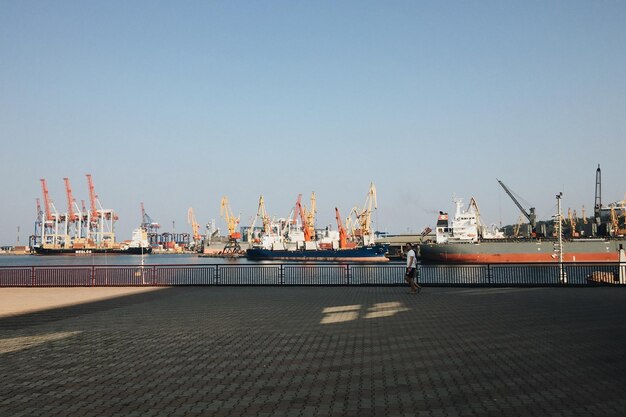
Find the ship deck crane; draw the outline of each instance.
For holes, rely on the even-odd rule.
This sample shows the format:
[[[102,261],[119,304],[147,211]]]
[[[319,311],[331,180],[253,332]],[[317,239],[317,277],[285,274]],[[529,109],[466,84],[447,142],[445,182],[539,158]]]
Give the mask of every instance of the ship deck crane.
[[[307,216],[303,207],[301,201],[302,194],[299,194],[295,205],[294,210],[293,224],[297,224],[297,217],[299,216],[301,220],[302,224],[302,228],[304,236],[305,241],[312,241],[311,229],[309,226]]]
[[[336,214],[337,227],[338,227],[340,241],[339,242],[339,247],[342,248],[346,248],[347,246],[347,236],[346,231],[342,223],[340,215],[338,208],[335,208]]]
[[[509,188],[501,181],[497,179],[498,182],[513,201],[522,213],[527,219],[532,229],[532,234],[536,236],[536,218],[535,209],[536,208],[532,207],[527,211],[515,197]]]

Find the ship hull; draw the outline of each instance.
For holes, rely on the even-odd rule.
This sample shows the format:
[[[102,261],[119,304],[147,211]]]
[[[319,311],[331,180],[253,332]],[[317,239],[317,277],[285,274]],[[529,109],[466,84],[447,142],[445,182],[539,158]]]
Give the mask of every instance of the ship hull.
[[[74,248],[51,248],[35,247],[34,250],[37,255],[72,255],[79,256],[84,255],[101,254],[124,255],[122,254],[135,255],[149,254],[153,251],[151,247],[146,248],[136,247],[132,247],[124,249],[120,248],[116,249],[112,248],[80,248],[82,249]]]
[[[485,263],[547,263],[557,261],[559,256],[555,254],[555,240],[521,240],[519,241],[483,241],[475,243],[462,243],[424,244],[420,245],[420,254],[422,262],[439,263],[464,263],[468,264]],[[580,239],[582,240],[563,241],[563,262],[619,262],[619,247],[626,247],[626,240]]]
[[[349,249],[289,250],[275,250],[259,248],[251,248],[246,251],[246,257],[251,260],[270,260],[293,261],[310,261],[333,262],[386,262],[390,260],[385,256],[387,249],[387,245],[375,245]]]

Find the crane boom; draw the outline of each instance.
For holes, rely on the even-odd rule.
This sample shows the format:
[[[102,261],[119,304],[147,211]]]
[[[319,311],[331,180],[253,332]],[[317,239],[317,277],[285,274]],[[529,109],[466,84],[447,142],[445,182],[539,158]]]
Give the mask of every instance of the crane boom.
[[[230,207],[228,197],[224,196],[221,201],[220,213],[224,218],[228,228],[229,238],[232,239],[236,239],[241,238],[241,233],[236,232],[236,228],[240,221],[240,216],[236,217],[234,216]]]
[[[501,181],[497,179],[498,182],[513,201],[523,214],[528,220],[534,230],[535,229],[536,223],[535,207],[531,207],[528,212],[524,208],[515,197],[505,184]]]
[[[88,183],[89,193],[91,212],[91,220],[93,221],[99,217],[99,215],[96,204],[96,199],[97,199],[93,182],[91,174],[86,174],[87,179]]]
[[[346,231],[344,227],[343,226],[338,208],[335,208],[336,214],[336,219],[340,238],[339,247],[342,248],[346,248],[347,246],[347,240]]]
[[[302,194],[299,194],[297,200],[294,210],[293,224],[295,224],[299,215],[302,223],[302,228],[304,235],[304,241],[311,241],[311,229],[309,226],[307,216],[303,207],[301,203]]]
[[[65,183],[66,192],[68,208],[68,221],[73,222],[78,219],[74,211],[73,205],[74,203],[74,199],[72,195],[72,191],[69,179],[67,177],[63,179]]]
[[[192,232],[193,238],[195,242],[199,242],[200,241],[200,237],[199,230],[200,226],[197,221],[195,217],[194,211],[192,207],[191,206],[188,210],[188,222],[192,227]],[[143,202],[142,204],[142,209],[143,207]]]
[[[45,220],[49,221],[53,220],[53,218],[51,210],[51,204],[48,189],[47,184],[45,179],[40,179],[42,185],[42,189],[44,204],[45,216]]]

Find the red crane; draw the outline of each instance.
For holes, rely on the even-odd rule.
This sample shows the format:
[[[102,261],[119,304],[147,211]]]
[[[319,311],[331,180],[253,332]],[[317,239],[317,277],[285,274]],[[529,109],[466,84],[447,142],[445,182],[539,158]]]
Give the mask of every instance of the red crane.
[[[89,192],[91,211],[91,221],[92,221],[96,220],[99,216],[99,212],[97,211],[96,202],[97,196],[95,193],[95,189],[92,178],[91,174],[86,174],[87,180],[88,182]]]
[[[340,215],[339,210],[335,207],[336,213],[336,217],[339,234],[340,238],[339,247],[342,248],[346,248],[347,246],[347,238],[346,231],[342,224]]]
[[[68,208],[68,221],[73,222],[77,220],[78,220],[78,216],[74,211],[74,199],[72,195],[72,190],[70,185],[69,178],[63,178],[65,184],[67,200]]]
[[[51,205],[47,184],[45,179],[40,179],[42,186],[43,198],[44,200],[45,218],[46,221],[52,221],[53,219],[52,213],[51,210]]]

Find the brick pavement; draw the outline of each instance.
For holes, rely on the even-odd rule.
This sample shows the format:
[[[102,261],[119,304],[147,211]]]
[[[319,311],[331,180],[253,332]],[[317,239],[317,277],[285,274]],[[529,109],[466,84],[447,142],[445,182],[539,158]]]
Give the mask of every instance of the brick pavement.
[[[13,317],[0,318],[0,416],[491,416],[617,416],[626,414],[626,356],[623,351],[626,344],[626,288],[428,288],[420,295],[408,295],[405,288],[391,287],[180,287]]]

